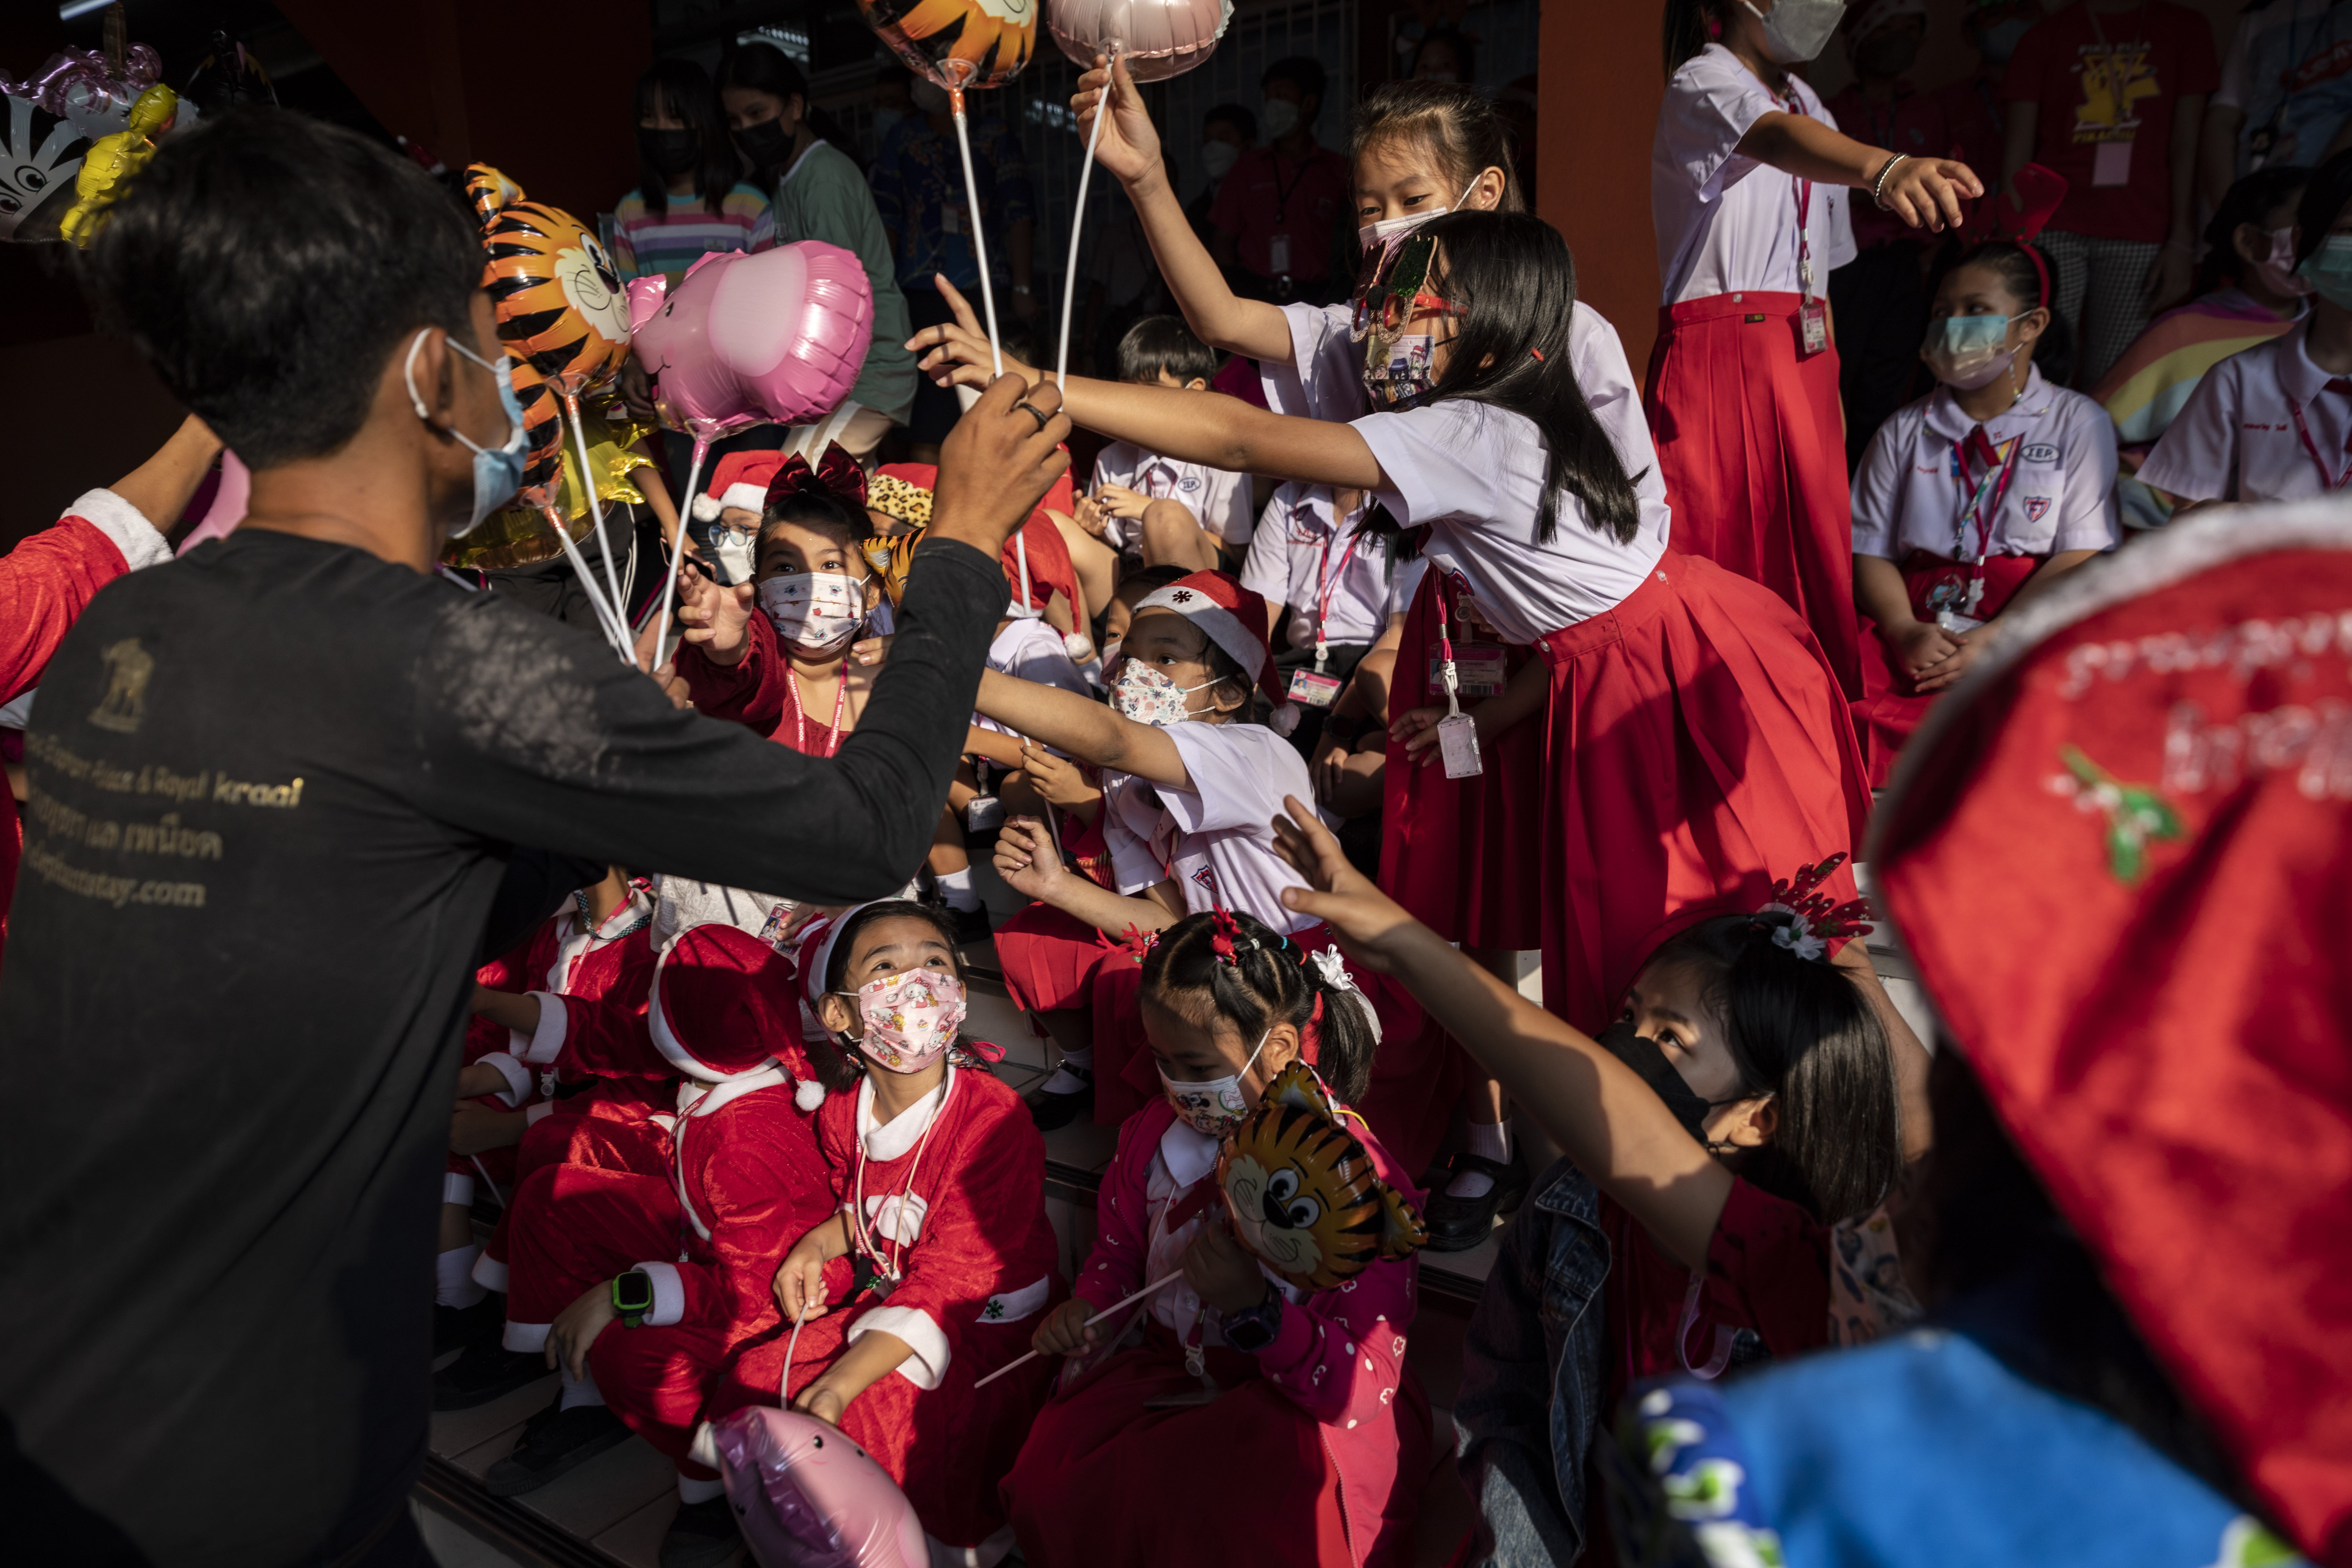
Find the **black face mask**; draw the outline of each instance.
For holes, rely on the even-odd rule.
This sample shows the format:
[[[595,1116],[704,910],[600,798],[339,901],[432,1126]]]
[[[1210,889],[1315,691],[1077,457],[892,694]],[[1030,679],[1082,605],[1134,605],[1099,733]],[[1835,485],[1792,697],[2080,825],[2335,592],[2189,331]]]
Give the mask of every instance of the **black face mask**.
[[[1633,1021],[1622,1018],[1599,1034],[1596,1042],[1646,1082],[1696,1142],[1706,1143],[1704,1127],[1707,1113],[1715,1106],[1691,1089],[1654,1040],[1639,1035]]]
[[[663,130],[641,127],[637,131],[638,148],[645,162],[667,177],[675,177],[694,168],[700,156],[699,134],[692,130]]]
[[[770,168],[782,164],[796,137],[796,130],[788,130],[781,119],[771,118],[747,126],[734,132],[736,143],[750,162],[758,167]]]
[[[1855,52],[1853,63],[1857,74],[1879,78],[1895,77],[1909,69],[1918,55],[1921,40],[1918,35],[1908,30],[1895,31],[1883,30],[1863,43]]]

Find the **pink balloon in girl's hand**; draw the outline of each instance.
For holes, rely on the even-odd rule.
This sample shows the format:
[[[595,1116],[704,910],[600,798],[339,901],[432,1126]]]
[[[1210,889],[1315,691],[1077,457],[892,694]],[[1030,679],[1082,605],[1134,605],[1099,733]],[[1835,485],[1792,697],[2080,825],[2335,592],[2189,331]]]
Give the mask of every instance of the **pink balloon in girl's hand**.
[[[634,350],[652,382],[653,399],[666,424],[709,441],[761,423],[811,424],[838,405],[854,385],[870,343],[874,317],[870,282],[854,252],[819,241],[800,241],[756,254],[711,253],[699,259],[673,285],[658,275],[628,284]]]
[[[773,1407],[751,1407],[715,1423],[710,1431],[729,1498],[754,1558],[764,1568],[926,1568],[929,1556],[922,1528],[905,1495],[882,1467],[840,1430],[812,1416]]]
[[[1083,68],[1090,68],[1097,54],[1110,56],[1116,47],[1127,60],[1131,78],[1139,82],[1171,78],[1208,60],[1234,15],[1233,0],[1048,0],[1047,25],[1060,48]]]

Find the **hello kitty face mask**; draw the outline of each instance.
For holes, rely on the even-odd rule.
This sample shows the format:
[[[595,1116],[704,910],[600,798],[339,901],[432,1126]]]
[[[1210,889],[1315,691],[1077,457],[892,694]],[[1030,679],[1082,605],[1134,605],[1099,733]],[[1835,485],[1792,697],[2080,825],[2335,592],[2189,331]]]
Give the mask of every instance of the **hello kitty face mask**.
[[[853,994],[864,1031],[856,1042],[861,1052],[877,1066],[900,1074],[913,1074],[928,1068],[951,1047],[968,1010],[964,984],[951,973],[919,968],[873,981]]]

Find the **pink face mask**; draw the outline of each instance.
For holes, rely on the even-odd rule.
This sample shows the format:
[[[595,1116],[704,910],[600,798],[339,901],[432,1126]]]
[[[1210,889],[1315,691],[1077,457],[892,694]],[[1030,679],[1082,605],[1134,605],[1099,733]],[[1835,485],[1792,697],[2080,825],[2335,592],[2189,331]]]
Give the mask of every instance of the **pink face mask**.
[[[923,1070],[943,1055],[954,1041],[967,1010],[964,984],[952,974],[918,968],[872,982],[855,992],[863,1030],[857,1043],[862,1052],[877,1066],[905,1075]]]

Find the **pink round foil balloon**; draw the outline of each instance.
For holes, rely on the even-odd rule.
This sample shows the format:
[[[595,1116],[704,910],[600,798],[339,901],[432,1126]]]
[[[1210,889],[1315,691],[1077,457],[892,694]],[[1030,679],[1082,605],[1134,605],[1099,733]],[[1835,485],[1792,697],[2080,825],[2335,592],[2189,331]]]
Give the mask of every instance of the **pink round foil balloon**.
[[[1050,32],[1065,53],[1083,67],[1091,67],[1096,55],[1110,56],[1115,43],[1126,57],[1132,78],[1139,82],[1172,78],[1208,60],[1233,16],[1233,0],[1048,0],[1047,21]]]
[[[739,1411],[711,1427],[727,1492],[754,1559],[764,1568],[928,1568],[929,1552],[921,1526],[902,1491],[880,1465],[837,1428],[813,1417],[771,1406]]]
[[[874,324],[870,282],[854,252],[819,241],[800,241],[756,254],[712,253],[699,259],[672,286],[660,275],[635,279],[628,285],[634,350],[651,380],[653,400],[665,423],[707,442],[761,423],[806,424],[820,418],[848,396],[866,356]]]

